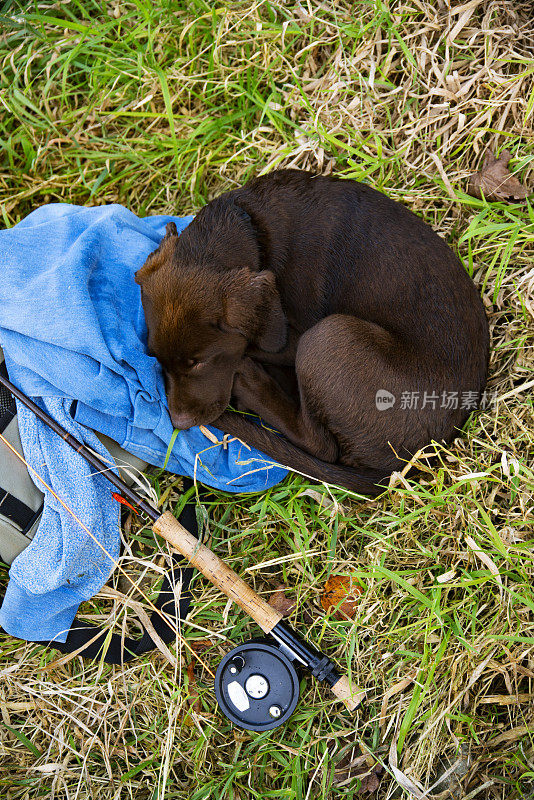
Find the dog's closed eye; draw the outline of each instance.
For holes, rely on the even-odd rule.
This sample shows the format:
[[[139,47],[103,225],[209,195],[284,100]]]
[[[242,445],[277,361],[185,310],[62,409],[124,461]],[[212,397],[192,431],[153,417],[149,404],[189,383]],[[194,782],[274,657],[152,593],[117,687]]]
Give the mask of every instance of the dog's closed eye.
[[[200,369],[205,366],[206,362],[207,361],[202,361],[192,358],[188,359],[187,358],[186,364],[188,369],[191,370],[196,370]]]

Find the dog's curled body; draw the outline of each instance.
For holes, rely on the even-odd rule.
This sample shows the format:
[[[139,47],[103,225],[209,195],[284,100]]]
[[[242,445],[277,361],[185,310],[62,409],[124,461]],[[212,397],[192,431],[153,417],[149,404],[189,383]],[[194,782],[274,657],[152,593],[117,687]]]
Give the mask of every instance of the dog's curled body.
[[[478,292],[454,253],[430,227],[410,211],[363,183],[291,170],[281,170],[253,180],[240,189],[224,194],[204,207],[179,238],[171,228],[159,247],[138,273],[149,333],[149,347],[162,364],[167,376],[170,414],[178,428],[210,423],[260,449],[276,461],[311,476],[367,494],[377,493],[376,483],[404,464],[431,440],[451,440],[483,393],[487,374],[489,343],[487,319]],[[254,412],[282,435],[254,424],[236,412],[224,411],[232,397],[239,407]]]

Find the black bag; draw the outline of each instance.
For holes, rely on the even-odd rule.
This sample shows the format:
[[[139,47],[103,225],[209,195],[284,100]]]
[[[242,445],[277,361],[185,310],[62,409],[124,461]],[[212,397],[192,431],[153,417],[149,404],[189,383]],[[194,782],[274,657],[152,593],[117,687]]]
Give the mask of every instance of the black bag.
[[[43,495],[32,480],[25,466],[0,439],[0,560],[9,566],[15,558],[31,541],[38,527],[43,507]],[[82,656],[89,658],[98,658],[103,654],[103,659],[108,663],[120,663],[129,661],[145,652],[153,650],[156,646],[147,630],[140,639],[124,638],[117,634],[111,635],[104,653],[103,648],[108,636],[108,631],[97,626],[75,619],[65,643],[53,641],[48,643],[65,654],[83,647]],[[159,637],[167,644],[174,639],[178,619],[185,619],[191,599],[188,588],[193,572],[192,568],[183,568],[183,559],[175,553],[170,573],[165,575],[155,606],[158,610],[151,614],[150,621]],[[4,386],[0,383],[0,432],[17,451],[22,454],[22,448],[18,429],[15,399]],[[114,458],[123,479],[127,482],[132,482],[127,468],[146,469],[146,463],[121,449],[118,444],[106,437],[99,435]],[[194,504],[184,506],[179,520],[193,535],[198,536],[198,526]],[[7,373],[3,353],[0,347],[0,372],[7,378]],[[184,478],[184,492],[193,486],[192,480]],[[181,585],[180,597],[176,599],[174,587]]]

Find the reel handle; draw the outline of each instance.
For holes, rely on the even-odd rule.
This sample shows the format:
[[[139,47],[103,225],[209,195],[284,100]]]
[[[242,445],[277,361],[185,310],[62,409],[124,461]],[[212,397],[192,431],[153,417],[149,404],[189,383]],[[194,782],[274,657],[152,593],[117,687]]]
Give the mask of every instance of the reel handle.
[[[166,511],[153,523],[153,530],[164,538],[210,581],[252,618],[265,633],[269,634],[283,620],[282,615],[276,611],[264,600],[212,551],[204,545],[178,522],[171,512]],[[341,700],[350,711],[354,710],[362,700],[365,693],[351,686],[347,676],[341,676],[330,688],[336,697]],[[284,627],[291,630],[284,622]]]

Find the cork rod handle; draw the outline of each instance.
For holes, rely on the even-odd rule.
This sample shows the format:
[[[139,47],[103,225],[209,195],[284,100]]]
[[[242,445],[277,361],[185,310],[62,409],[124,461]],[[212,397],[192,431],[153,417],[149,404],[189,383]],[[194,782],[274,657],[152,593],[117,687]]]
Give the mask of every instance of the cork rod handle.
[[[331,690],[336,697],[343,702],[349,711],[354,711],[361,703],[365,696],[365,691],[351,686],[350,682],[347,676],[342,676],[331,688]]]
[[[251,616],[265,633],[269,633],[283,617],[264,600],[212,551],[204,545],[177,521],[171,513],[167,511],[153,525],[154,531],[163,537],[211,582],[244,611]]]

